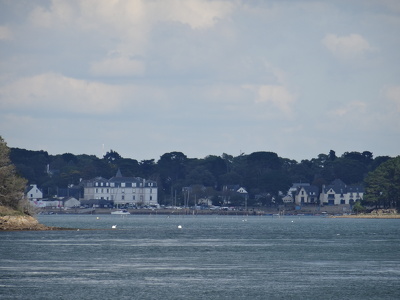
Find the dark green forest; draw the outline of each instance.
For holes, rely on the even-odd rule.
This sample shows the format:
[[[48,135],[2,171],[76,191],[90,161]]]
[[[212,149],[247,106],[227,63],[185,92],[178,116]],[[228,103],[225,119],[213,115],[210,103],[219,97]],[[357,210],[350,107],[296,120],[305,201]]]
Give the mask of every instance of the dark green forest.
[[[85,154],[77,155],[66,153],[58,155],[51,155],[44,151],[34,151],[16,148],[11,148],[10,158],[20,176],[26,178],[30,184],[36,184],[43,190],[45,198],[57,195],[60,189],[79,185],[80,181],[100,176],[106,178],[112,178],[119,168],[125,177],[138,177],[158,181],[159,203],[167,205],[173,203],[182,204],[184,196],[182,192],[183,187],[190,186],[196,190],[196,197],[207,197],[213,199],[216,205],[225,185],[238,185],[244,187],[249,193],[249,205],[259,205],[266,206],[271,205],[271,201],[279,203],[281,196],[279,192],[286,192],[294,182],[312,183],[320,188],[336,179],[340,179],[348,185],[357,184],[367,185],[367,190],[375,179],[370,179],[384,175],[374,175],[379,166],[394,159],[388,156],[379,156],[374,158],[372,153],[368,151],[361,152],[346,152],[339,156],[332,149],[326,154],[320,154],[315,158],[298,162],[291,159],[279,157],[276,153],[263,151],[233,156],[225,153],[220,156],[210,155],[204,158],[190,158],[181,152],[172,152],[163,154],[157,161],[153,159],[139,161],[134,159],[121,157],[116,151],[111,150],[105,154],[103,158]],[[371,204],[387,206],[397,205],[399,201],[392,199],[396,192],[392,190],[391,201],[388,194],[383,195],[382,188],[375,185],[375,191],[370,190],[372,196],[364,197]]]

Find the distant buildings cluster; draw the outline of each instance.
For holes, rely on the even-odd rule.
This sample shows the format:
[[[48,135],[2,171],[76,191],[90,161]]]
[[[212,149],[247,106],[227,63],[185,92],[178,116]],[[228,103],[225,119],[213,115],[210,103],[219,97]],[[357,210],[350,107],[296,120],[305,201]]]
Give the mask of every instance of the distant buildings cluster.
[[[79,188],[73,187],[66,190],[59,189],[63,196],[49,199],[43,199],[43,192],[34,184],[29,186],[26,192],[27,198],[31,201],[32,205],[39,207],[67,208],[80,207],[139,207],[147,206],[152,207],[158,207],[158,189],[156,181],[143,179],[138,177],[123,177],[119,169],[115,176],[109,179],[98,177],[88,180],[81,181]],[[321,191],[317,186],[306,183],[294,183],[287,193],[282,199],[285,204],[294,204],[299,206],[308,205],[353,205],[357,201],[362,200],[364,196],[364,189],[361,185],[351,186],[346,185],[342,180],[337,179],[328,185],[323,185]],[[242,197],[247,205],[248,193],[243,187],[233,185],[231,186],[224,186],[223,192],[233,191]],[[198,199],[197,204],[211,206],[211,201],[208,199]],[[189,194],[193,192],[191,187],[187,187],[182,190],[186,198],[189,199]],[[224,204],[230,204],[229,194],[225,193],[223,197]],[[188,205],[188,200],[186,200],[184,205]]]
[[[43,199],[43,192],[34,184],[29,186],[26,192],[26,195],[33,205],[39,207],[71,208],[76,207],[98,207],[149,206],[158,206],[158,192],[157,183],[151,180],[147,180],[137,177],[123,177],[119,169],[117,174],[113,177],[109,179],[98,177],[88,180],[81,181],[79,190],[83,190],[83,195],[76,193],[72,196],[68,196],[47,199]]]
[[[364,195],[364,189],[362,185],[350,186],[346,185],[342,180],[336,179],[331,184],[322,186],[322,190],[320,192],[318,187],[307,183],[294,183],[293,185],[289,190],[287,195],[283,199],[283,203],[294,203],[297,205],[311,204],[330,205],[353,205],[357,201],[362,200]]]

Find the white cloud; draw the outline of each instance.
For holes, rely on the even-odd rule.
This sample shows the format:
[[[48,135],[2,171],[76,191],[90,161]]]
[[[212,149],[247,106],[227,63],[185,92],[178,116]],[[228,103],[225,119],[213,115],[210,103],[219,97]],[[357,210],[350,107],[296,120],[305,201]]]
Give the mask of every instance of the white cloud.
[[[152,50],[150,44],[153,29],[165,23],[173,23],[186,25],[193,30],[206,30],[212,28],[220,20],[227,17],[232,11],[234,5],[228,1],[186,0],[156,0],[152,1],[138,0],[57,0],[53,0],[49,7],[37,7],[30,15],[30,20],[33,26],[61,32],[60,36],[76,36],[71,32],[77,32],[81,39],[88,40],[88,44],[95,42],[100,46],[95,50],[98,54],[96,60],[90,63],[91,67],[90,72],[97,76],[126,76],[143,74],[145,67],[142,61],[129,59],[136,56],[145,57],[149,56],[149,51],[158,51],[158,49]],[[118,53],[117,57],[99,56],[105,53]],[[179,42],[184,42],[185,38],[179,37]]]
[[[12,36],[11,31],[8,27],[4,26],[0,26],[0,40],[7,40],[11,39]]]
[[[292,115],[293,111],[293,105],[295,101],[295,96],[290,93],[284,86],[276,85],[263,85],[258,88],[258,95],[256,99],[256,103],[271,103],[274,107],[278,108],[281,112],[288,116]]]
[[[47,9],[41,6],[37,6],[30,15],[30,20],[35,26],[42,27],[49,27],[53,28],[56,25],[60,26],[61,25],[68,25],[74,17],[76,13],[73,8],[73,1],[56,1],[52,0],[49,9]]]
[[[255,97],[254,102],[256,105],[261,105],[263,104],[268,105],[272,108],[276,109],[287,117],[293,117],[293,106],[296,100],[296,96],[289,92],[285,86],[281,85],[244,85],[241,87],[245,90],[249,90],[254,93]],[[256,108],[260,113],[260,107]]]
[[[96,62],[92,63],[90,70],[93,75],[98,76],[129,76],[142,75],[145,71],[145,65],[143,61],[136,60],[123,57],[118,57],[116,58],[107,58],[101,61]]]
[[[206,29],[214,26],[217,22],[219,20],[227,16],[231,11],[233,7],[233,4],[227,1],[216,1],[192,0],[187,0],[183,1],[179,0],[173,0],[167,1],[166,0],[155,2],[159,11],[160,19],[163,19],[162,15],[164,15],[166,21],[173,21],[189,25],[193,29]]]
[[[105,114],[120,111],[121,107],[122,97],[121,87],[116,87],[101,83],[75,79],[52,73],[48,73],[21,79],[0,88],[0,108],[4,109],[40,111],[68,112],[90,114]]]
[[[396,106],[398,111],[400,112],[400,86],[390,86],[392,87],[387,87],[385,90],[385,94],[387,98],[393,102]]]
[[[359,101],[353,101],[332,111],[332,113],[333,115],[342,117],[343,116],[351,114],[352,116],[359,115],[360,112],[364,112],[367,106],[367,104],[363,102]]]
[[[355,58],[361,56],[365,53],[373,50],[368,41],[358,34],[351,34],[347,36],[338,36],[334,34],[327,34],[322,40],[322,44],[335,56],[342,59],[350,59]]]

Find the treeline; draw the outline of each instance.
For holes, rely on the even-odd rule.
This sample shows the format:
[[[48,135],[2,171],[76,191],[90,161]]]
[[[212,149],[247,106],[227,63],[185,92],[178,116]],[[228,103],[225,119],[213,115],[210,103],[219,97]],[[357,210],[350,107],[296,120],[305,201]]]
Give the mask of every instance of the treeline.
[[[116,151],[111,150],[105,154],[103,158],[99,158],[93,155],[75,155],[68,153],[57,155],[50,155],[45,151],[33,151],[16,148],[11,148],[10,158],[20,175],[28,180],[30,184],[35,183],[43,190],[45,197],[56,195],[58,189],[79,184],[81,180],[89,179],[99,176],[110,179],[120,169],[123,175],[129,177],[140,177],[157,181],[159,189],[159,204],[183,203],[182,188],[188,186],[199,187],[197,196],[216,197],[225,185],[238,185],[246,188],[249,194],[249,205],[256,204],[267,205],[280,199],[279,191],[286,192],[294,182],[310,183],[320,187],[338,178],[342,180],[347,184],[363,184],[368,173],[373,171],[383,163],[392,158],[388,156],[379,156],[374,158],[372,153],[368,151],[361,152],[346,152],[339,156],[332,149],[326,154],[320,154],[315,158],[298,162],[291,159],[279,157],[276,153],[263,151],[233,156],[225,153],[220,156],[211,155],[204,158],[189,158],[181,152],[172,152],[163,154],[157,161],[153,159],[138,161],[134,159],[121,157]]]

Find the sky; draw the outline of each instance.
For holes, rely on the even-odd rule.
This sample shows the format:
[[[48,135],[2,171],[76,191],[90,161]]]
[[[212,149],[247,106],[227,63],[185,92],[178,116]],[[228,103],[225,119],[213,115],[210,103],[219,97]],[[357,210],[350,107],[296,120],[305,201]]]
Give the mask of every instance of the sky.
[[[53,155],[66,153],[95,155],[100,157],[111,148],[125,158],[158,160],[163,154],[175,151],[183,152],[188,158],[199,158],[226,153],[235,156],[261,151],[275,152],[281,157],[297,160],[310,159],[334,150],[338,156],[351,151],[370,151],[375,156],[398,156],[400,150],[400,0],[279,0],[211,0],[0,0],[0,134],[9,146],[31,150],[44,150]]]

